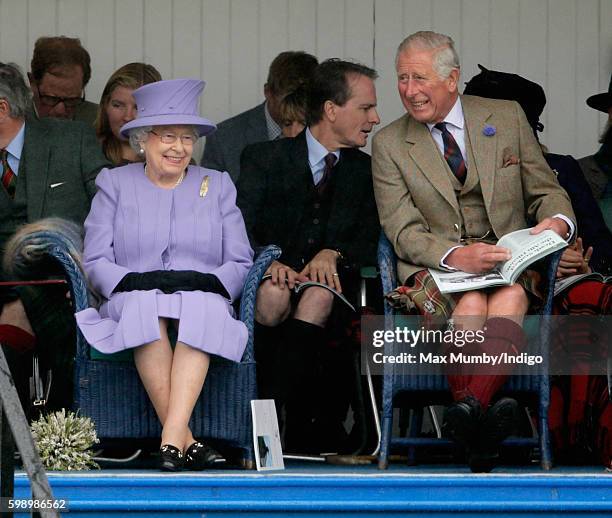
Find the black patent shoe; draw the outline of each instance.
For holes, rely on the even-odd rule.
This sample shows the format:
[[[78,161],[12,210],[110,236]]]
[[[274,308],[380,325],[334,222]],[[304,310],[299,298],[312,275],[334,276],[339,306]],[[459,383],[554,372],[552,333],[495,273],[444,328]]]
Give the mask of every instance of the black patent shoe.
[[[212,448],[199,441],[195,441],[185,452],[185,459],[184,468],[190,470],[197,471],[212,467],[214,464],[216,459],[220,457],[219,453]]]
[[[177,447],[167,444],[160,447],[160,470],[174,472],[182,470],[184,466],[185,460],[183,453]]]

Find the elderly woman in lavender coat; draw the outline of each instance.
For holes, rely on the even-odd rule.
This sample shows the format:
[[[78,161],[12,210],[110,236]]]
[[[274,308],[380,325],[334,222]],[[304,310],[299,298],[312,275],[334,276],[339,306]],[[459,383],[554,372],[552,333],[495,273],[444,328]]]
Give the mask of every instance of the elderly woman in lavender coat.
[[[252,254],[242,216],[235,203],[236,192],[228,174],[189,165],[197,138],[214,132],[215,125],[198,115],[198,100],[205,83],[197,80],[171,80],[147,84],[134,92],[138,108],[138,117],[120,129],[144,154],[145,162],[101,171],[96,182],[98,189],[85,225],[84,268],[91,284],[105,299],[98,310],[90,308],[77,314],[78,325],[89,343],[105,354],[133,348],[135,365],[163,427],[160,453],[162,470],[201,469],[214,462],[215,451],[194,438],[188,426],[189,419],[203,386],[212,353],[239,362],[246,345],[247,331],[243,323],[234,318],[231,301],[240,296],[244,280],[252,263]],[[174,350],[168,338],[169,326],[175,326],[178,336]]]

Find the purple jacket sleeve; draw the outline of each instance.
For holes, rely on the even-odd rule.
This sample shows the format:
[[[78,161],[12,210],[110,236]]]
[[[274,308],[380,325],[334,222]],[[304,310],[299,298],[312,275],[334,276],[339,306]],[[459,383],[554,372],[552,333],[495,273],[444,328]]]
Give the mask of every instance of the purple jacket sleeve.
[[[242,214],[236,204],[236,189],[228,174],[224,172],[221,179],[221,188],[219,204],[222,221],[222,249],[223,253],[222,264],[208,273],[217,276],[233,300],[240,297],[245,279],[252,264],[253,252],[250,246]]]
[[[83,258],[85,271],[93,288],[108,299],[116,286],[130,270],[115,263],[115,256],[113,248],[114,238],[114,229],[113,224],[117,207],[118,195],[118,190],[113,181],[113,174],[111,170],[103,169],[96,179],[97,192],[93,199],[91,209],[84,225],[85,229],[84,251]]]

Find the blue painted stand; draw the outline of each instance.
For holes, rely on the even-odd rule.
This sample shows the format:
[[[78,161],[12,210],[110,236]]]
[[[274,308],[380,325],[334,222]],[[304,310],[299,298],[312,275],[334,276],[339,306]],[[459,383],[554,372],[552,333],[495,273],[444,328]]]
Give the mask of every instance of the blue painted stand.
[[[314,467],[292,468],[283,472],[267,473],[236,471],[213,471],[194,474],[162,474],[151,471],[106,470],[81,473],[50,473],[49,477],[55,497],[68,499],[70,508],[68,518],[137,515],[150,517],[187,516],[293,516],[377,516],[394,517],[409,514],[445,517],[460,513],[462,517],[505,516],[571,516],[612,517],[612,475],[598,468],[569,471],[556,469],[545,474],[537,468],[508,468],[489,475],[473,475],[463,468],[438,466],[427,469],[394,465],[386,472],[378,472],[374,466],[341,468],[323,465]],[[16,497],[26,498],[30,490],[26,474],[17,474],[15,488]]]

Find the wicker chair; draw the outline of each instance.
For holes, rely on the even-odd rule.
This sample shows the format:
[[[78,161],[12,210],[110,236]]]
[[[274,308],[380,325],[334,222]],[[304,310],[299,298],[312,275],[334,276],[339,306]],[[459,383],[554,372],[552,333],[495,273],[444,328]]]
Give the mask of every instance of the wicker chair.
[[[382,415],[382,433],[379,458],[379,469],[386,469],[388,465],[388,456],[392,447],[409,447],[409,458],[414,458],[414,448],[421,446],[452,445],[451,441],[445,439],[416,437],[415,428],[420,429],[423,406],[434,404],[450,398],[450,390],[445,376],[426,374],[402,375],[393,364],[386,364],[383,378]],[[530,394],[538,399],[539,438],[512,438],[504,441],[504,445],[527,446],[539,446],[542,469],[549,470],[552,466],[548,424],[549,388],[549,376],[545,373],[535,376],[512,376],[501,391],[518,395]],[[385,235],[381,233],[378,250],[378,259],[384,293],[388,293],[397,286],[396,257],[392,246]],[[391,437],[394,407],[402,404],[415,408],[410,437]],[[547,296],[541,314],[550,316],[552,309],[553,289],[556,270],[562,251],[549,256],[547,270]],[[542,318],[540,327],[542,354],[547,355],[551,321],[547,318]],[[392,329],[395,323],[395,311],[389,303],[385,301],[385,328]],[[384,354],[393,354],[393,344],[387,344]],[[401,393],[401,404],[398,400]]]
[[[237,363],[213,356],[202,394],[195,406],[190,425],[195,436],[222,442],[225,446],[239,450],[239,455],[248,469],[254,466],[250,401],[256,397],[256,375],[253,348],[253,333],[256,291],[261,278],[271,262],[280,256],[280,249],[271,245],[260,252],[246,279],[240,306],[240,318],[248,326],[249,338],[241,363]],[[119,361],[112,359],[91,359],[90,348],[81,333],[77,331],[75,371],[74,408],[94,421],[98,435],[101,439],[124,438],[155,438],[160,436],[161,428],[155,412],[143,387],[132,361]],[[60,263],[64,269],[69,282],[75,312],[89,307],[88,292],[82,272],[74,258],[69,252],[61,235],[51,232],[33,232],[29,237],[29,243],[37,242],[37,252],[47,254]]]

